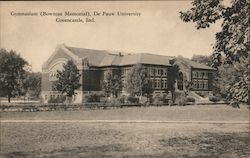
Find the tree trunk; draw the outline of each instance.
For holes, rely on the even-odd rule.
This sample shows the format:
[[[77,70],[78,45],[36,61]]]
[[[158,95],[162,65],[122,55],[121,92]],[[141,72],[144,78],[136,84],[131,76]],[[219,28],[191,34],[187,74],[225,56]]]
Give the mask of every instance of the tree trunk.
[[[11,95],[9,93],[8,95],[8,103],[10,103],[11,99]]]
[[[250,72],[250,63],[248,63],[248,70],[247,75],[248,73],[247,79],[248,77],[247,81],[248,83],[247,82],[248,86],[248,97],[247,104],[250,105],[250,76],[249,78]],[[250,53],[248,50],[248,62],[250,62]]]
[[[171,98],[173,103],[175,103],[175,99],[174,92],[172,89],[171,94]]]

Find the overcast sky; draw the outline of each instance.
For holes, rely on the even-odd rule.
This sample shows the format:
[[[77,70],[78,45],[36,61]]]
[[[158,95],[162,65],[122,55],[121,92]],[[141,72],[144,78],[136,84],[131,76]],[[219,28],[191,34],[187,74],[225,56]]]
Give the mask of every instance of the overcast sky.
[[[15,50],[31,64],[33,71],[41,71],[41,64],[46,61],[53,52],[57,44],[65,43],[66,45],[84,48],[107,50],[113,50],[134,53],[138,53],[142,52],[172,56],[176,56],[181,55],[190,58],[195,54],[208,55],[212,53],[212,47],[215,40],[215,33],[221,29],[219,24],[214,25],[208,29],[204,30],[196,30],[195,25],[191,23],[185,23],[180,20],[179,15],[179,11],[184,11],[191,7],[190,1],[183,1],[133,2],[76,2],[0,2],[1,36],[1,48],[11,49]],[[45,17],[37,16],[33,17],[29,16],[11,16],[11,11],[16,12],[37,12],[40,14],[41,11],[52,12],[63,12],[67,11],[74,12],[88,11],[109,12],[138,12],[142,15],[138,17],[120,17],[116,16],[112,17],[95,17],[95,23],[59,23],[55,21],[56,17],[49,16]]]

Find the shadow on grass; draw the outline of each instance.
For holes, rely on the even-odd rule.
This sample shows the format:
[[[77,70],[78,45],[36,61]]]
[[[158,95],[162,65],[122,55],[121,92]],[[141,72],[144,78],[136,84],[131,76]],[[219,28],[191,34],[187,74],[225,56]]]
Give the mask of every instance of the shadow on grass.
[[[6,157],[7,158],[41,158],[39,157],[48,158],[71,158],[90,157],[111,157],[114,155],[112,154],[117,154],[117,153],[129,151],[129,149],[119,144],[109,144],[111,145],[93,146],[87,146],[72,148],[63,148],[58,150],[54,150],[50,152],[32,151],[34,152],[13,152],[5,155]]]
[[[146,153],[142,153],[141,151],[137,151],[133,148],[130,147],[130,144],[114,144],[94,146],[84,146],[72,148],[64,148],[56,150],[49,152],[38,151],[26,152],[14,152],[3,155],[7,158],[47,158],[84,158],[86,157],[91,158],[97,158],[101,157],[104,158],[108,157],[139,158],[176,158],[211,158],[209,157],[218,158],[231,158],[248,157],[250,153],[250,142],[249,144],[250,137],[249,133],[245,132],[239,133],[213,133],[205,132],[200,135],[187,137],[180,137],[164,138],[159,140],[157,145],[160,147],[160,152]]]
[[[240,157],[248,157],[250,154],[250,134],[246,132],[242,133],[211,133],[207,132],[200,135],[193,137],[176,137],[168,139],[161,139],[160,142],[161,145],[167,148],[172,148],[173,151],[178,151],[178,155],[174,155],[177,157],[187,157],[185,158],[194,157],[198,157],[207,158],[214,157],[212,158],[219,157],[226,157],[224,158],[233,157],[237,158]]]

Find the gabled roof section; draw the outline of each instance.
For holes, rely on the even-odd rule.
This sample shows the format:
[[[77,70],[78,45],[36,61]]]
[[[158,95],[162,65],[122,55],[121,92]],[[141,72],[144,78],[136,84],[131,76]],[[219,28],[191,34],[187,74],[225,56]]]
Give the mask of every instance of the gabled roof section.
[[[103,50],[97,50],[81,48],[78,48],[66,46],[67,49],[75,55],[82,59],[87,58],[89,61],[90,65],[95,66],[99,66],[102,62],[102,61],[105,57],[106,56],[108,55],[108,52]]]
[[[68,55],[71,59],[78,60],[78,57],[66,49],[66,45],[64,44],[60,44],[59,46],[58,44],[55,50],[53,53],[48,59],[45,63],[43,63],[42,67],[43,69],[47,67],[52,61],[55,56],[59,54],[64,53]]]
[[[121,55],[121,53],[113,51],[99,50],[80,48],[78,48],[66,46],[67,49],[75,55],[79,57],[80,58],[87,58],[91,66],[103,67],[106,66],[124,66],[138,64],[144,64],[159,65],[170,66],[169,61],[173,57],[169,57],[161,55],[157,55],[145,53],[131,54]]]
[[[184,65],[188,67],[200,69],[215,70],[214,68],[198,63],[186,58],[177,58],[168,56],[145,53],[131,54],[126,54],[122,55],[120,52],[116,51],[98,50],[92,49],[78,48],[67,46],[64,44],[57,46],[56,50],[48,60],[47,63],[51,60],[55,54],[62,51],[62,52],[66,53],[75,59],[87,59],[89,62],[90,66],[102,67],[111,66],[125,66],[137,64],[161,65],[164,66],[171,66],[169,61],[173,59],[177,59],[177,62]]]
[[[100,67],[101,65],[101,67],[114,65],[113,62],[113,60],[114,62],[117,57],[118,59],[118,56],[116,55],[108,54],[107,56],[106,54],[99,65]]]
[[[127,65],[140,64],[144,64],[157,65],[170,66],[169,62],[172,58],[167,56],[159,55],[144,53],[140,53],[138,54],[134,54],[126,55],[122,58],[120,63],[118,64],[121,66]]]
[[[199,63],[186,58],[181,57],[176,59],[182,62],[186,65],[190,66],[191,68],[202,69],[212,70],[216,70],[216,69],[211,67],[204,64]]]
[[[148,64],[161,65],[170,66],[170,62],[169,62],[172,58],[173,60],[173,57],[160,55],[151,54],[145,53],[143,53],[141,54],[140,63],[144,64]]]

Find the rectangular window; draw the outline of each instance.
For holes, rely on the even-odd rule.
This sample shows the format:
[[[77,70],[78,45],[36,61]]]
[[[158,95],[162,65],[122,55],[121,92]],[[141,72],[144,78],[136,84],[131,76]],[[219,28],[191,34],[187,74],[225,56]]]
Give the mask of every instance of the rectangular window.
[[[165,89],[167,88],[167,80],[168,79],[164,78],[162,80],[162,88]]]
[[[162,69],[158,69],[158,76],[161,76],[162,74]]]
[[[165,88],[164,87],[164,83],[162,82],[164,82],[162,78],[161,80],[161,89]]]
[[[151,78],[152,84],[152,88],[156,87],[155,86],[155,82],[154,78]]]
[[[199,71],[198,74],[199,75],[198,78],[203,78],[203,72]]]
[[[208,73],[206,72],[204,72],[204,78],[207,79],[208,79]]]
[[[206,89],[207,91],[208,87],[208,81],[206,79],[204,82],[204,89]]]
[[[154,73],[155,69],[154,68],[150,68],[150,75],[153,76],[154,76]]]
[[[157,82],[155,78],[154,81],[154,88],[157,88]]]
[[[199,89],[203,89],[203,81],[202,80],[198,80],[199,84],[199,88],[198,86]]]
[[[193,80],[193,88],[196,89],[197,89],[197,80]]]
[[[156,76],[160,76],[161,74],[161,69],[156,69],[155,68]]]
[[[195,78],[197,78],[198,74],[198,72],[197,71],[193,71],[192,73],[192,77]]]
[[[164,69],[163,74],[165,76],[167,76],[167,69]]]
[[[155,88],[159,89],[160,87],[161,89],[161,85],[160,80],[158,77],[156,80],[155,78],[156,83]]]
[[[205,74],[205,72],[200,73],[202,74],[202,78],[204,78]]]

